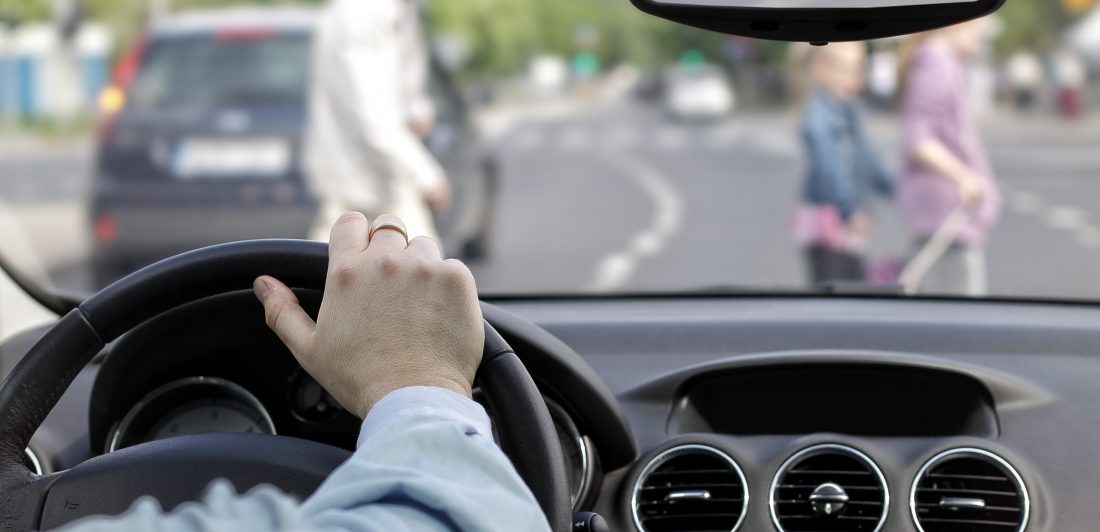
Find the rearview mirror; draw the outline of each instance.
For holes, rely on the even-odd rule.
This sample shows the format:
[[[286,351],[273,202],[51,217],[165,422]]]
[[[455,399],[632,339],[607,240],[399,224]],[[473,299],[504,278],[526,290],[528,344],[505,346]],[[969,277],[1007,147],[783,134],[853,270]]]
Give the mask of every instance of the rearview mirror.
[[[636,7],[649,14],[684,24],[729,34],[765,39],[822,43],[865,40],[914,33],[959,23],[986,15],[997,10],[1006,0],[631,0]]]

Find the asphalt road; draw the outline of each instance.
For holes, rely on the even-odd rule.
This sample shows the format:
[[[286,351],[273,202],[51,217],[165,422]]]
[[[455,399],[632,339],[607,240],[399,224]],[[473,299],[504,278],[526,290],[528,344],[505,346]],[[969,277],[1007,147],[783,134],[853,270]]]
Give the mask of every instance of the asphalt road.
[[[718,123],[692,124],[671,121],[656,109],[631,102],[612,101],[525,115],[495,133],[503,176],[492,256],[474,268],[483,293],[606,292],[664,291],[745,286],[764,287],[804,287],[802,259],[788,237],[790,214],[803,168],[791,117],[782,112],[742,112]],[[1002,116],[988,127],[991,150],[1006,193],[1005,216],[990,245],[991,286],[994,294],[1100,298],[1100,157],[1095,153],[1100,126],[1095,122],[1070,127],[1048,118],[1022,119]],[[85,142],[63,146],[15,145],[0,138],[0,206],[17,219],[20,231],[59,285],[77,291],[88,284],[82,266],[87,247],[82,204],[88,186],[90,151]],[[872,254],[876,258],[902,257],[910,242],[888,203],[876,206],[877,222]],[[886,153],[896,153],[896,126],[889,116],[875,117],[871,126]]]
[[[600,105],[566,116],[518,124],[500,143],[505,179],[495,260],[476,269],[483,292],[579,291],[659,291],[746,286],[782,287],[805,286],[804,265],[789,237],[789,220],[803,167],[792,118],[784,113],[742,113],[717,124],[677,124],[655,109],[630,103]],[[1100,130],[1095,122],[1069,126],[1050,118],[1005,117],[993,118],[987,129],[991,154],[1005,190],[1007,209],[989,248],[991,290],[997,294],[1100,298],[1100,171],[1096,145]],[[871,253],[876,261],[908,255],[911,241],[890,204],[882,202],[875,207],[877,222]],[[871,120],[877,141],[896,164],[897,123],[887,115]]]

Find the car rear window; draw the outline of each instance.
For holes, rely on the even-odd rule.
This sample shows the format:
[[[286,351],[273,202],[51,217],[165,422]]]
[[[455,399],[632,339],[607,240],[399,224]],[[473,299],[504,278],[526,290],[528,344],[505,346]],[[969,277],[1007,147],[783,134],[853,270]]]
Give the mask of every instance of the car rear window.
[[[230,34],[215,33],[152,39],[149,44],[129,96],[132,106],[141,109],[162,109],[180,107],[210,106],[269,101],[303,101],[308,81],[310,45],[308,35],[301,33],[238,32]]]

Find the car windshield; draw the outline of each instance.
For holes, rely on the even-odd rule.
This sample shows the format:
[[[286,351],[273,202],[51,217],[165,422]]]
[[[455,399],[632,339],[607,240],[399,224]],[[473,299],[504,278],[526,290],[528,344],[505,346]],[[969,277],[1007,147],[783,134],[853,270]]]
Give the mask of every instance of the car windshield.
[[[310,45],[308,36],[301,33],[280,35],[262,30],[250,32],[226,32],[151,39],[129,93],[133,108],[143,110],[167,109],[194,106],[240,103],[246,104],[252,100],[280,100],[303,101],[308,83],[308,61]]]
[[[1100,299],[1100,157],[1095,153],[1100,136],[1100,11],[1089,2],[1009,2],[995,17],[931,33],[864,43],[815,46],[755,40],[692,29],[644,15],[624,0],[514,0],[403,2],[397,11],[336,13],[324,2],[87,2],[80,22],[59,25],[44,2],[9,4],[0,31],[0,255],[28,278],[69,294],[86,295],[142,266],[170,255],[220,242],[273,237],[322,239],[335,211],[398,212],[417,234],[431,235],[473,268],[483,295],[789,292],[822,293],[821,289],[946,296]]]

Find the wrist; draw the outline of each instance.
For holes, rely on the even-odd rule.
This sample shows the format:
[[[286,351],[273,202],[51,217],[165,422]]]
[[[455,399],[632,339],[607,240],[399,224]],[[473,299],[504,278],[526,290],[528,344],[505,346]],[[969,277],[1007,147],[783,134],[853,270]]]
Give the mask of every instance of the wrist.
[[[472,386],[467,379],[460,376],[440,375],[420,375],[415,378],[403,379],[382,380],[378,382],[363,394],[362,399],[356,407],[353,413],[361,419],[365,419],[373,407],[386,396],[399,390],[412,387],[430,387],[448,390],[467,398],[472,399]]]

